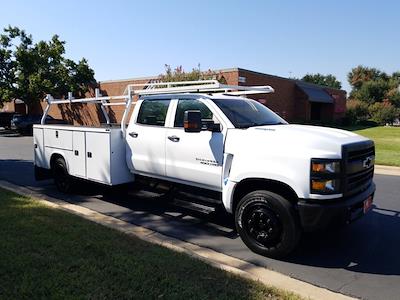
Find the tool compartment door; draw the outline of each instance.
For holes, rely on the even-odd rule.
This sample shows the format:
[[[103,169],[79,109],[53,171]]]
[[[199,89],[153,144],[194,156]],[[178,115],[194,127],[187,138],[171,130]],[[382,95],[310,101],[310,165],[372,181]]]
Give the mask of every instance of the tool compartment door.
[[[47,166],[44,152],[43,133],[43,129],[39,128],[34,128],[33,131],[34,151],[34,164],[38,167],[44,168],[48,168],[50,166]]]
[[[45,146],[48,147],[66,150],[72,150],[72,132],[71,130],[59,129],[51,129],[45,128],[44,131],[44,136]]]
[[[110,132],[86,132],[86,171],[87,179],[107,184],[111,184],[110,167]]]
[[[72,157],[70,165],[70,174],[77,177],[86,178],[86,151],[85,132],[77,131],[73,131],[73,146]]]

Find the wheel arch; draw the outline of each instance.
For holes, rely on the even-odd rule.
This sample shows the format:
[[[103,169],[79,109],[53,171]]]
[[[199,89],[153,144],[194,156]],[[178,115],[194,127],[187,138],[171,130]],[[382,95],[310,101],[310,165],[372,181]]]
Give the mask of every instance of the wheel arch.
[[[293,205],[297,205],[298,197],[294,189],[287,184],[280,181],[270,179],[260,178],[248,178],[243,180],[236,184],[233,192],[232,203],[232,212],[234,213],[237,205],[242,197],[248,193],[252,191],[259,190],[266,190],[277,194],[283,197],[289,201]]]
[[[69,173],[69,169],[67,160],[66,160],[64,155],[61,153],[57,152],[53,152],[50,157],[50,168],[52,171],[55,161],[59,158],[63,159],[66,165],[67,170]]]

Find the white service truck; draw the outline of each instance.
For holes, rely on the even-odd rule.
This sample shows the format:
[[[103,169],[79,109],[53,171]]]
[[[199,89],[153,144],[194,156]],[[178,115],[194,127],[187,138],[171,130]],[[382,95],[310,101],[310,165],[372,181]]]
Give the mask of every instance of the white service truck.
[[[349,223],[365,214],[371,208],[375,189],[373,181],[375,151],[373,141],[345,130],[301,125],[291,125],[262,104],[244,97],[249,94],[274,92],[270,86],[252,87],[222,85],[214,80],[206,81],[148,84],[140,90],[136,85],[128,86],[123,96],[113,97],[103,97],[96,91],[96,97],[81,99],[68,98],[56,100],[48,96],[48,106],[43,114],[42,124],[34,126],[35,173],[38,179],[53,176],[59,191],[69,192],[77,178],[109,185],[117,185],[146,179],[150,182],[158,181],[202,195],[213,195],[214,199],[233,215],[238,233],[246,245],[255,252],[270,257],[283,257],[295,248],[303,231],[321,230],[333,222]],[[99,103],[108,123],[98,128],[63,125],[44,125],[50,105],[76,102]],[[105,107],[111,105],[125,105],[125,111],[119,128],[110,124]],[[138,99],[128,122],[128,118],[134,97]]]

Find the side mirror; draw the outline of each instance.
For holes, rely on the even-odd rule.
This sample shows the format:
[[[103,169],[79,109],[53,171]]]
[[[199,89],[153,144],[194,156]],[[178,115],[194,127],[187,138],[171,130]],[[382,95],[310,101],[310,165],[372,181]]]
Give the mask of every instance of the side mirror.
[[[202,120],[202,124],[203,128],[203,130],[205,126],[206,130],[213,132],[221,132],[221,125],[218,123],[214,123],[214,121],[212,120]]]
[[[202,125],[201,114],[200,110],[189,110],[184,112],[184,128],[185,132],[200,132],[202,129]]]
[[[207,129],[212,132],[221,132],[221,125],[217,123],[213,123],[215,122],[212,123],[207,126]]]

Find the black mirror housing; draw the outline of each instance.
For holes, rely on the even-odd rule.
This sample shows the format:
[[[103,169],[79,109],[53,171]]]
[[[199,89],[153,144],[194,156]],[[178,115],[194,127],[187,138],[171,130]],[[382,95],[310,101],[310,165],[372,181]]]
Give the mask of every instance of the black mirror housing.
[[[216,123],[212,120],[202,120],[202,128],[212,132],[221,132],[221,125],[218,123]]]
[[[185,132],[200,132],[202,129],[202,123],[201,114],[200,110],[186,110],[184,114],[184,128]]]

